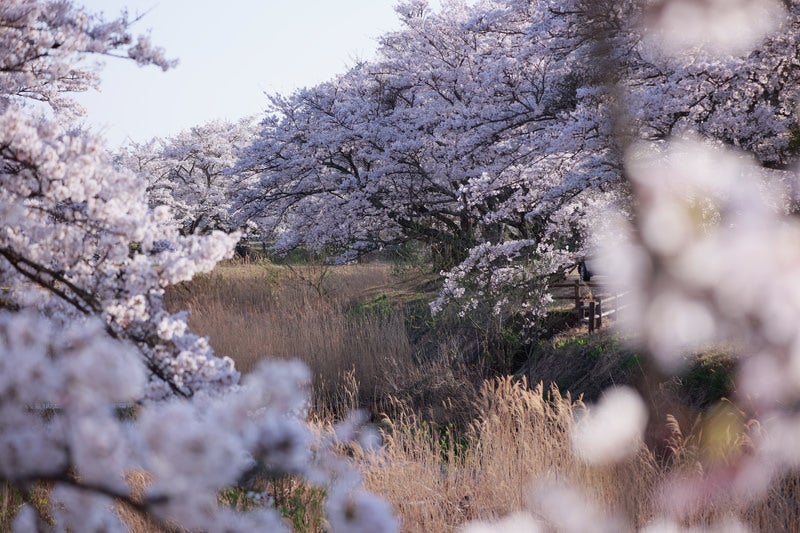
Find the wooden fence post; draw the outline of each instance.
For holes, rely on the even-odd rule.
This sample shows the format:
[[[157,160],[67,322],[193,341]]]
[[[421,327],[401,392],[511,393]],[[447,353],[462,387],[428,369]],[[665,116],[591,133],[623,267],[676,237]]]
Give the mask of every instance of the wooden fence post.
[[[596,328],[598,329],[602,327],[602,312],[603,314],[602,307],[602,299],[598,297],[596,305],[597,319]]]
[[[589,303],[588,332],[593,332],[595,328],[595,321],[596,303],[593,299]]]

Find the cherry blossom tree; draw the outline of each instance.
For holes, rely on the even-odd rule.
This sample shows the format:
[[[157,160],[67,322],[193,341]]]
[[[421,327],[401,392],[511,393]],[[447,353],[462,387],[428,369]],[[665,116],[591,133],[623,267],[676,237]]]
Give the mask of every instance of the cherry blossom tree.
[[[45,103],[62,112],[79,111],[79,107],[66,93],[85,90],[97,86],[99,80],[95,70],[78,64],[89,54],[110,57],[126,57],[141,65],[154,64],[165,70],[177,63],[164,57],[163,50],[152,45],[147,35],[134,36],[128,31],[132,21],[125,12],[117,19],[108,21],[89,14],[70,2],[15,1],[0,5],[0,15],[3,21],[2,48],[5,52],[0,63],[0,90],[4,97],[4,101],[26,99]]]
[[[462,276],[471,276],[471,284],[497,288],[496,296],[513,286],[534,288],[517,295],[515,311],[542,312],[540,282],[572,261],[581,216],[597,199],[589,193],[613,194],[614,164],[588,165],[592,161],[614,160],[602,134],[577,136],[564,122],[587,131],[602,131],[604,125],[595,119],[596,98],[575,99],[580,80],[568,62],[555,62],[533,45],[528,30],[535,5],[504,6],[502,2],[451,3],[437,15],[418,3],[398,6],[406,29],[384,37],[379,61],[362,64],[333,81],[291,96],[273,98],[274,115],[264,121],[260,137],[240,166],[262,173],[259,183],[240,200],[245,219],[262,221],[267,230],[274,232],[279,251],[301,245],[337,251],[344,260],[385,245],[420,240],[431,246],[438,267],[449,269],[455,289],[442,296],[463,294]],[[504,282],[486,282],[501,262]],[[479,274],[472,269],[479,264],[485,267]]]
[[[451,1],[438,13],[419,0],[397,6],[405,28],[384,37],[377,61],[361,63],[336,79],[286,97],[274,97],[272,113],[263,121],[261,134],[239,166],[261,173],[257,184],[239,199],[242,219],[257,220],[274,235],[279,251],[302,245],[335,252],[341,261],[389,244],[421,239],[438,252],[439,266],[447,270],[445,288],[436,306],[455,300],[467,308],[492,297],[495,305],[518,293],[513,309],[536,316],[545,310],[546,281],[584,252],[586,224],[601,207],[626,196],[619,138],[661,139],[689,130],[753,151],[764,166],[783,167],[794,157],[794,108],[798,102],[795,62],[796,32],[786,31],[758,41],[756,49],[736,55],[669,55],[646,32],[650,12],[638,2],[617,2],[609,10],[588,2],[486,1],[472,2]],[[797,25],[793,10],[784,13],[787,25]],[[468,287],[486,288],[479,294]]]
[[[14,522],[14,531],[120,531],[124,529],[111,505],[116,501],[171,528],[174,523],[191,530],[220,531],[288,530],[277,511],[265,505],[245,514],[218,505],[218,491],[251,477],[253,472],[293,473],[326,487],[330,528],[340,531],[393,531],[397,526],[385,502],[360,490],[359,479],[332,451],[334,446],[357,435],[357,420],[347,420],[330,435],[318,435],[305,422],[307,369],[296,363],[266,363],[243,383],[230,358],[216,356],[205,339],[188,332],[185,313],[172,314],[163,309],[164,288],[212,268],[220,259],[230,256],[240,235],[213,231],[206,235],[180,235],[167,207],[149,208],[145,181],[114,164],[102,141],[70,125],[70,116],[78,110],[66,92],[91,88],[98,80],[89,59],[96,56],[127,57],[141,64],[168,68],[172,63],[144,37],[133,38],[127,15],[107,22],[66,0],[10,0],[0,4],[0,210],[3,222],[0,244],[0,480],[18,492],[24,503]],[[151,480],[141,497],[134,497],[125,476],[132,472],[146,473]],[[47,510],[35,504],[34,488],[40,482],[49,486]],[[121,407],[135,412],[128,418],[117,413]],[[50,119],[41,110],[42,103],[49,106]]]
[[[231,171],[237,159],[239,150],[253,142],[254,127],[252,119],[243,119],[235,123],[215,121],[188,129],[171,138],[163,139],[157,138],[141,144],[132,144],[125,147],[117,159],[118,163],[132,170],[147,181],[148,204],[153,207],[168,206],[182,235],[203,234],[216,230],[229,232],[234,229],[230,219],[231,203],[247,176],[234,175]]]
[[[555,127],[560,106],[569,104],[560,96],[561,86],[544,82],[549,76],[559,76],[526,42],[526,13],[492,14],[496,20],[469,20],[483,11],[453,2],[437,16],[420,7],[400,6],[407,30],[384,37],[381,62],[360,65],[333,81],[298,93],[288,98],[273,98],[275,116],[264,122],[262,135],[243,164],[263,173],[261,183],[243,200],[248,217],[274,213],[286,214],[274,227],[289,222],[289,231],[280,231],[278,249],[304,244],[320,249],[328,246],[353,255],[409,239],[419,239],[439,248],[443,266],[451,267],[465,258],[468,250],[482,241],[497,242],[511,238],[527,238],[547,225],[547,209],[537,221],[510,205],[541,198],[549,183],[537,188],[525,186],[535,175],[534,165],[552,169],[552,159],[521,142]],[[322,203],[331,216],[320,220],[316,213]],[[513,49],[516,58],[501,57]]]

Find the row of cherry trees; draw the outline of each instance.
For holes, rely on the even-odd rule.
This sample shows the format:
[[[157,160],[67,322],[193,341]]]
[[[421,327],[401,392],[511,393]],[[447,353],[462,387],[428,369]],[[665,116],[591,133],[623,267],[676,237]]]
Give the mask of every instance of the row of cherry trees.
[[[0,482],[20,495],[24,503],[13,524],[15,531],[124,531],[112,504],[116,501],[171,528],[175,525],[202,531],[287,531],[278,511],[265,506],[244,514],[218,505],[218,490],[238,483],[254,471],[299,474],[326,487],[329,523],[334,530],[391,531],[397,527],[386,504],[359,489],[359,478],[330,452],[335,445],[356,435],[356,419],[347,421],[328,437],[313,432],[305,422],[307,371],[301,364],[266,363],[242,384],[231,359],[216,357],[206,340],[188,331],[185,313],[171,314],[163,306],[164,288],[211,269],[221,259],[230,256],[240,234],[215,231],[230,228],[214,214],[182,213],[179,205],[149,207],[146,182],[113,161],[102,141],[72,125],[71,119],[81,111],[68,94],[96,86],[98,76],[89,66],[93,57],[120,57],[166,69],[175,65],[145,37],[134,38],[127,15],[109,21],[91,14],[67,0],[4,0],[0,5],[0,349]],[[163,152],[174,165],[164,173],[191,184],[199,172],[208,183],[216,179],[217,167],[229,165],[230,152],[212,152],[216,142],[208,132],[192,131],[193,139],[177,138]],[[133,471],[148,474],[150,481],[142,496],[134,498],[125,476]],[[50,488],[45,509],[34,492],[41,482]],[[186,163],[198,140],[205,141],[202,158]],[[118,417],[119,407],[135,410],[134,417]],[[163,185],[155,176],[153,191]],[[205,236],[185,229],[204,229]],[[172,215],[184,217],[176,225]]]
[[[285,96],[273,96],[271,110],[256,133],[249,124],[207,124],[172,138],[130,147],[120,160],[148,181],[150,205],[169,205],[183,234],[241,227],[273,242],[279,252],[305,246],[344,261],[389,245],[418,241],[427,242],[445,276],[434,312],[452,306],[471,315],[487,340],[483,349],[499,369],[511,364],[502,329],[535,326],[548,307],[550,282],[583,255],[597,252],[589,233],[617,222],[604,214],[609,206],[631,217],[630,190],[622,154],[634,140],[659,142],[688,133],[753,153],[762,167],[785,168],[797,152],[797,37],[794,31],[773,32],[764,39],[744,32],[721,53],[680,49],[681,41],[658,22],[670,12],[638,1],[614,2],[604,7],[591,2],[453,1],[436,13],[423,2],[404,2],[397,6],[403,29],[383,37],[377,60],[361,63],[334,80]],[[781,23],[785,29],[798,26],[796,5],[776,16],[756,5],[747,15],[755,29]],[[725,20],[724,9],[712,16]],[[662,231],[673,231],[666,219]]]
[[[418,240],[430,245],[447,278],[436,308],[454,300],[467,310],[491,301],[497,307],[534,315],[544,311],[547,278],[585,253],[587,225],[603,207],[613,203],[626,210],[627,186],[623,178],[622,148],[633,139],[660,140],[689,131],[753,152],[763,166],[784,167],[794,154],[795,107],[798,103],[797,31],[778,32],[738,55],[673,55],[661,48],[666,34],[646,33],[656,11],[637,1],[609,3],[511,0],[451,1],[436,13],[422,0],[397,5],[404,28],[383,37],[377,60],[360,63],[334,80],[285,96],[275,96],[257,138],[238,164],[239,171],[258,174],[237,202],[239,221],[257,222],[282,251],[301,245],[332,253],[343,261],[383,246]],[[789,27],[797,27],[798,9],[793,3],[785,14]]]
[[[429,245],[446,278],[435,311],[454,301],[466,312],[483,306],[497,314],[521,314],[534,318],[546,311],[548,281],[595,247],[587,240],[587,227],[602,228],[607,206],[631,214],[622,153],[634,139],[658,142],[689,133],[752,153],[763,167],[785,169],[797,152],[798,136],[795,109],[798,104],[797,34],[798,8],[794,3],[778,11],[756,4],[746,14],[753,27],[734,40],[715,34],[724,51],[680,49],[685,31],[670,32],[667,23],[675,9],[632,0],[608,3],[510,0],[450,1],[436,13],[424,1],[412,0],[397,5],[404,28],[383,37],[377,60],[361,63],[334,80],[284,96],[272,96],[271,109],[256,133],[251,122],[205,124],[173,137],[128,147],[116,160],[147,180],[150,206],[169,206],[181,235],[254,228],[280,252],[303,246],[345,261],[389,245],[420,241]],[[726,12],[710,4],[697,12],[726,21]],[[787,30],[752,37],[753,31],[779,24]]]

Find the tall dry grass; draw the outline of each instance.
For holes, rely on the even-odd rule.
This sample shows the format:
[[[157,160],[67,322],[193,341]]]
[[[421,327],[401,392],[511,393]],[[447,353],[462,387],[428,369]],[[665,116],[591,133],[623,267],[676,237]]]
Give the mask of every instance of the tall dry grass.
[[[368,487],[389,499],[403,521],[403,532],[453,531],[469,520],[495,518],[529,507],[529,487],[538,480],[555,479],[583,488],[605,509],[630,516],[639,523],[650,515],[652,502],[648,496],[658,477],[659,469],[652,456],[645,450],[627,463],[615,467],[593,468],[578,460],[571,451],[569,436],[575,413],[584,408],[583,404],[559,393],[557,389],[538,386],[531,389],[524,380],[514,380],[510,377],[486,381],[476,401],[478,416],[465,434],[457,435],[446,428],[434,429],[401,403],[385,422],[385,448],[377,454],[364,456],[363,471]]]
[[[315,378],[315,389],[330,394],[341,388],[343,375],[352,369],[360,385],[360,392],[367,403],[395,394],[408,384],[404,379],[414,373],[414,353],[408,337],[402,312],[393,307],[386,293],[391,292],[392,299],[402,299],[408,280],[395,277],[389,264],[331,267],[236,263],[220,265],[212,274],[198,277],[191,282],[174,288],[167,294],[167,305],[173,309],[189,309],[191,313],[189,323],[193,330],[209,337],[217,355],[233,357],[239,370],[246,373],[260,360],[267,358],[303,360],[310,368]]]
[[[412,299],[418,281],[396,276],[388,265],[378,264],[330,268],[300,267],[229,263],[168,293],[168,303],[175,309],[190,308],[192,329],[209,336],[218,354],[231,356],[244,373],[263,357],[298,358],[306,362],[314,372],[318,399],[315,412],[318,427],[325,427],[345,410],[362,407],[385,414],[380,425],[385,436],[385,447],[377,455],[348,450],[363,472],[367,487],[390,500],[407,531],[453,532],[469,520],[493,518],[528,508],[531,483],[555,479],[577,486],[603,509],[627,518],[631,528],[639,528],[664,511],[662,487],[665,480],[718,471],[720,464],[709,463],[709,432],[715,413],[701,414],[691,428],[681,428],[676,421],[667,430],[672,432],[668,456],[656,455],[645,448],[625,463],[600,468],[588,465],[575,456],[570,446],[570,431],[576,415],[587,406],[550,386],[529,387],[525,381],[507,377],[484,381],[465,365],[457,337],[438,338],[437,358],[423,359],[409,337],[406,318],[397,303]],[[734,516],[756,531],[800,531],[800,475],[777,480],[763,500],[747,504],[731,501],[703,501],[694,514],[682,517],[685,526],[711,525],[721,517]],[[736,454],[747,453],[746,424],[723,427],[732,440],[723,444],[733,465]],[[304,487],[293,486],[284,496],[303,505]],[[304,531],[322,531],[321,527],[303,526]]]
[[[677,480],[694,478],[694,509],[679,516],[679,522],[696,530],[725,531],[718,526],[727,519],[736,519],[754,532],[800,532],[800,473],[776,480],[762,499],[752,502],[703,497],[702,484],[723,482],[725,469],[736,468],[738,458],[748,453],[748,427],[722,428],[728,442],[722,443],[703,434],[719,422],[717,412],[704,414],[685,434],[673,419],[670,457],[658,458],[644,445],[635,456],[621,463],[603,466],[589,465],[574,454],[569,436],[577,415],[588,408],[582,402],[560,394],[557,388],[538,385],[532,388],[523,380],[506,377],[486,381],[477,398],[477,416],[467,432],[460,436],[446,428],[434,428],[401,402],[384,421],[385,447],[378,452],[356,456],[369,489],[389,499],[402,521],[404,532],[453,532],[471,520],[497,519],[514,512],[531,509],[531,490],[556,484],[576,487],[600,510],[621,518],[626,531],[636,531],[648,525],[657,517],[676,516],[664,491]],[[731,455],[720,463],[719,445]]]

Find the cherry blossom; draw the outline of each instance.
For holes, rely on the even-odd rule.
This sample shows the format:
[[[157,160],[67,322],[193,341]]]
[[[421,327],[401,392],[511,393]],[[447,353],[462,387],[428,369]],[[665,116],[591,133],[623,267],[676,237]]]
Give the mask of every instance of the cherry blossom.
[[[242,186],[247,176],[233,175],[232,169],[237,160],[239,150],[252,142],[254,128],[250,119],[243,119],[236,123],[217,121],[191,128],[167,139],[153,139],[145,143],[127,145],[116,159],[117,163],[130,169],[147,181],[148,204],[153,208],[163,206],[169,208],[172,218],[183,235],[208,233],[214,230],[230,231],[234,229],[230,216],[232,200]]]
[[[617,205],[626,210],[623,147],[633,139],[656,141],[690,132],[753,152],[761,165],[782,169],[794,159],[795,109],[799,103],[796,62],[798,6],[771,11],[769,2],[740,3],[765,12],[777,25],[766,25],[744,46],[723,54],[669,54],[651,36],[654,5],[632,1],[601,3],[584,1],[453,1],[438,12],[419,0],[397,6],[404,28],[383,37],[377,60],[361,63],[331,81],[284,96],[276,96],[256,138],[237,168],[258,174],[235,203],[240,221],[257,222],[281,252],[303,245],[345,261],[375,249],[414,240],[426,243],[447,281],[435,308],[453,300],[467,310],[475,297],[486,302],[487,295],[470,294],[466,284],[492,277],[498,261],[477,260],[490,250],[497,259],[507,251],[509,288],[525,279],[538,287],[513,298],[509,289],[493,302],[515,314],[525,302],[533,322],[545,307],[548,281],[586,252],[587,226],[603,206]]]
[[[144,37],[133,39],[126,14],[109,22],[88,13],[68,0],[9,0],[0,9],[0,253],[0,480],[20,493],[23,504],[14,521],[14,531],[124,531],[112,504],[116,502],[161,524],[205,531],[288,531],[278,511],[268,505],[245,513],[219,505],[218,492],[226,487],[245,487],[255,474],[297,475],[339,497],[330,499],[330,513],[368,517],[373,531],[397,531],[396,520],[376,496],[365,495],[350,465],[334,453],[334,443],[306,424],[308,370],[299,363],[264,363],[243,382],[231,359],[215,355],[207,340],[190,332],[186,313],[169,313],[163,305],[164,288],[212,269],[223,258],[230,257],[241,234],[222,232],[212,225],[202,234],[179,231],[168,205],[149,205],[146,179],[114,162],[102,140],[72,126],[71,118],[78,110],[66,92],[91,88],[97,80],[91,57],[121,56],[142,64],[167,68],[173,64]],[[230,165],[232,138],[224,138],[225,153],[205,155],[208,169]],[[125,478],[133,471],[151,479],[140,498],[134,496]],[[43,481],[49,487],[46,514],[30,490]],[[46,103],[50,110],[43,114],[31,101]]]

